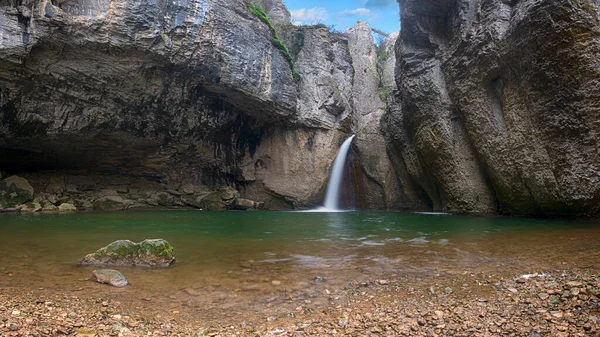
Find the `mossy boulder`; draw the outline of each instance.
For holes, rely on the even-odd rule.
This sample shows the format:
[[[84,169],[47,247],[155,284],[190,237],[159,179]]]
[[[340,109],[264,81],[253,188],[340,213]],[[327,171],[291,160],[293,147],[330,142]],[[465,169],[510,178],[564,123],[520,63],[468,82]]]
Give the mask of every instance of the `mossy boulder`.
[[[129,240],[118,240],[98,250],[94,253],[86,255],[80,262],[80,264],[87,265],[126,266],[153,267],[167,267],[175,262],[174,251],[173,246],[165,240],[161,239],[147,239],[141,242],[135,243]]]
[[[17,176],[10,176],[2,181],[0,184],[0,208],[7,208],[26,203],[33,200],[34,190],[27,180],[21,177]]]

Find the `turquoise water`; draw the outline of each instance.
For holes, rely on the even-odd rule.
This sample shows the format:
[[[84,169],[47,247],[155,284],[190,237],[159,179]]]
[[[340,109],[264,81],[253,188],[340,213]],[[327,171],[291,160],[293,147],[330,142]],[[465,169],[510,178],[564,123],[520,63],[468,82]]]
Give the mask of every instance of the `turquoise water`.
[[[449,277],[466,273],[483,273],[508,274],[560,268],[583,268],[600,264],[600,224],[549,220],[472,217],[403,213],[368,212],[317,213],[285,212],[135,211],[134,212],[14,215],[0,215],[0,286],[21,289],[50,289],[98,295],[114,294],[133,302],[149,298],[162,305],[175,306],[185,302],[194,307],[254,305],[264,299],[297,293],[319,300],[323,287],[338,288],[352,282],[358,282],[394,276],[424,278],[434,274]],[[92,268],[78,266],[77,261],[86,254],[119,239],[129,239],[137,242],[147,238],[164,238],[175,247],[177,262],[172,268],[159,270],[121,269],[132,285],[123,289],[114,289],[88,281]],[[325,279],[325,284],[313,281],[317,277]]]

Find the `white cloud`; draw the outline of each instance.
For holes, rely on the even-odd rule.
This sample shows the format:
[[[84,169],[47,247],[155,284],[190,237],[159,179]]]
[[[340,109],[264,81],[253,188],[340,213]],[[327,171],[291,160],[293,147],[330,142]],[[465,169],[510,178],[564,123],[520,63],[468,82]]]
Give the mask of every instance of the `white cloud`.
[[[325,8],[313,7],[315,8],[303,8],[296,10],[290,11],[292,20],[295,24],[314,24],[321,23],[327,20],[329,16]]]
[[[364,8],[355,8],[357,9],[349,10],[345,10],[341,12],[336,13],[336,16],[340,17],[355,16],[365,16],[370,15],[372,14],[370,9]]]

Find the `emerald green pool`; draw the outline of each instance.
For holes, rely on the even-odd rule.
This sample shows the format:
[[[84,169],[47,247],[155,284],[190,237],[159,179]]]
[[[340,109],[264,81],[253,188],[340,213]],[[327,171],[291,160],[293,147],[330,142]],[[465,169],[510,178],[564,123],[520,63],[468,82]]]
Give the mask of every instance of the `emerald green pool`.
[[[326,288],[339,288],[349,283],[388,277],[426,277],[434,274],[449,277],[466,273],[487,273],[504,274],[530,272],[552,269],[597,267],[600,263],[600,224],[549,220],[472,217],[407,213],[365,212],[320,213],[300,212],[135,211],[131,212],[15,215],[0,215],[0,286],[21,289],[51,289],[102,296],[114,294],[125,300],[152,300],[151,305],[175,306],[184,303],[192,307],[253,305],[268,303],[273,297],[319,294]],[[156,270],[121,269],[132,285],[121,290],[87,281],[93,268],[77,266],[77,261],[85,255],[117,239],[129,239],[137,242],[147,238],[164,238],[175,247],[177,262],[172,268]]]

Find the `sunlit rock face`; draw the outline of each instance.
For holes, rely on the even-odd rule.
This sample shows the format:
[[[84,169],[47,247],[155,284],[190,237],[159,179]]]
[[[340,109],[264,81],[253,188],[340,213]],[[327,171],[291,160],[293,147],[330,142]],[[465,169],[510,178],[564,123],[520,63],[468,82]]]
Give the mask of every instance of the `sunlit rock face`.
[[[89,185],[63,184],[58,196],[87,204],[107,196],[99,191],[106,188],[140,192],[118,192],[130,206],[156,199],[156,190],[170,190],[175,201],[164,202],[168,206],[189,205],[179,194],[188,186],[206,186],[214,193],[227,186],[235,188],[244,197],[264,204],[266,208],[304,207],[320,203],[335,154],[342,140],[367,124],[380,145],[369,154],[380,153],[387,160],[378,125],[381,108],[380,103],[376,112],[356,108],[357,102],[374,94],[355,88],[354,58],[363,57],[351,51],[361,38],[329,32],[324,26],[296,27],[290,25],[289,14],[280,0],[256,0],[256,5],[264,9],[291,53],[302,80],[295,81],[288,61],[276,47],[269,27],[252,14],[243,0],[205,0],[141,2],[126,0],[32,2],[1,0],[0,8],[0,171],[24,175],[39,192],[48,192],[52,176],[60,180],[94,180]],[[370,181],[365,193],[373,196],[361,206],[371,208],[390,208],[394,193],[383,192],[398,190],[388,164],[379,173],[376,158],[359,176]]]
[[[468,0],[447,0],[433,1],[400,0],[402,30],[396,48],[397,107],[393,107],[383,120],[391,156],[405,193],[416,204],[426,205],[435,210],[462,212],[575,216],[598,216],[600,212],[600,90],[600,9],[597,1],[561,0],[472,1]]]

